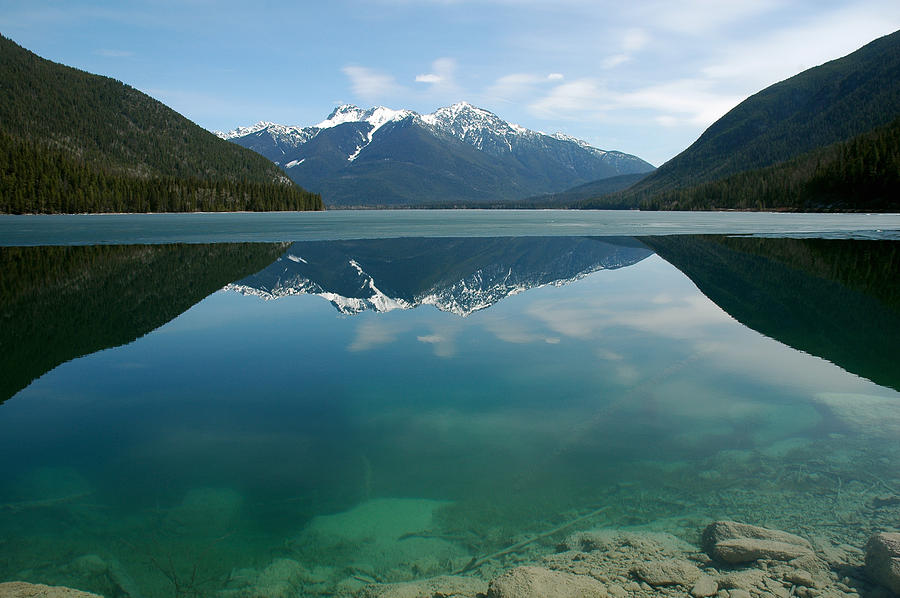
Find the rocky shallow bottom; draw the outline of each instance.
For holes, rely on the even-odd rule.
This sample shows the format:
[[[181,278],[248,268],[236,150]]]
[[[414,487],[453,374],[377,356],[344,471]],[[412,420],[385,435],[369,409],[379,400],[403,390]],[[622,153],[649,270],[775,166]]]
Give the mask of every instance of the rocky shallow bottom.
[[[819,539],[810,540],[790,533],[731,521],[720,521],[709,524],[701,533],[700,547],[663,532],[598,529],[571,533],[548,554],[506,570],[483,566],[491,559],[469,562],[472,571],[395,583],[379,583],[361,567],[345,569],[341,580],[332,569],[311,570],[291,558],[277,558],[260,570],[244,569],[233,572],[227,588],[216,592],[216,598],[292,598],[306,596],[336,596],[342,598],[641,598],[645,597],[742,598],[770,597],[783,598],[889,598],[900,595],[900,532],[875,533],[864,548],[835,544]],[[97,596],[69,589],[16,582],[0,584],[0,598],[53,598]],[[116,597],[140,598],[116,581],[115,567],[93,555],[85,557],[96,574],[109,576],[116,587]],[[515,556],[519,551],[511,550],[501,556]]]
[[[344,595],[362,598],[556,598],[683,596],[728,598],[775,597],[828,598],[889,597],[900,590],[900,533],[876,534],[863,551],[847,545],[814,544],[796,535],[740,523],[723,521],[710,524],[703,532],[701,549],[669,534],[605,529],[573,533],[558,546],[555,553],[544,556],[539,562],[510,569],[488,580],[462,576],[444,576],[396,584],[370,584],[359,590]],[[251,590],[232,594],[244,596],[257,595]]]

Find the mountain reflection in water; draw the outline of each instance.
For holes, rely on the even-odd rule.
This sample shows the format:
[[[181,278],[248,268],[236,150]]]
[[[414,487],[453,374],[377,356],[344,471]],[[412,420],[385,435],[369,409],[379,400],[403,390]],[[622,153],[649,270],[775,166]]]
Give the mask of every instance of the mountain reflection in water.
[[[464,316],[489,307],[503,298],[529,289],[550,284],[559,286],[602,269],[613,269],[630,266],[651,255],[652,251],[632,238],[526,237],[522,238],[476,238],[398,239],[294,243],[283,256],[267,268],[230,286],[233,290],[270,299],[297,294],[316,294],[328,299],[342,313],[358,313],[365,310],[386,311],[432,305],[441,310]]]

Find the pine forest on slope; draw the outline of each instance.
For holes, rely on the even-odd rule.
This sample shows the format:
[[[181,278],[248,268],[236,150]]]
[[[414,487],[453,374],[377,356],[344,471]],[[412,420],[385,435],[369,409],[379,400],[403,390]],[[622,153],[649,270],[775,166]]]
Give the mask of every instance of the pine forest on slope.
[[[294,185],[275,165],[251,152],[221,140],[159,102],[121,82],[47,61],[0,35],[0,213],[116,212],[174,211],[305,210],[322,208],[321,198]]]
[[[898,210],[900,205],[900,31],[874,41],[845,57],[811,69],[769,87],[744,101],[708,128],[694,144],[629,189],[580,203],[578,207],[599,208],[638,207],[649,209],[695,209]]]

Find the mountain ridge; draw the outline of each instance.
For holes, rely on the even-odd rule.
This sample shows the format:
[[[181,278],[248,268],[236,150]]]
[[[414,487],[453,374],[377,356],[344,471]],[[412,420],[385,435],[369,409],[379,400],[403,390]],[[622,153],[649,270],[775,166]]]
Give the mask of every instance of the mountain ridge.
[[[295,182],[306,188],[325,194],[330,206],[406,206],[447,202],[481,202],[519,200],[612,176],[653,171],[653,166],[634,155],[592,147],[586,142],[558,133],[550,136],[506,121],[489,111],[465,102],[458,102],[423,115],[408,109],[396,110],[382,106],[364,109],[348,103],[335,108],[324,121],[305,127],[273,124],[263,121],[216,135],[260,153],[282,167]]]

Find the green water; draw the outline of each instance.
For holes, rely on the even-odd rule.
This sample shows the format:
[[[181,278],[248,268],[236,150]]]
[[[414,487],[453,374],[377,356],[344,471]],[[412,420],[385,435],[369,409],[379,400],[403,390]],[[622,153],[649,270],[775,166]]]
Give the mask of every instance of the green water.
[[[3,277],[5,323],[31,317],[27,336],[0,336],[8,376],[26,368],[14,355],[44,355],[46,363],[11,387],[0,413],[0,579],[62,584],[111,596],[215,596],[350,595],[369,581],[406,581],[459,571],[475,559],[578,519],[578,523],[528,548],[533,558],[567,533],[598,526],[669,531],[694,543],[702,526],[715,518],[735,519],[860,546],[872,531],[897,524],[900,500],[900,394],[893,365],[900,338],[896,241],[735,240],[692,237],[667,244],[650,239],[498,239],[326,242],[249,246],[223,253],[223,246],[121,247],[98,255],[89,248],[1,250],[2,263],[24,281]],[[465,572],[486,578],[512,563],[512,554]]]

